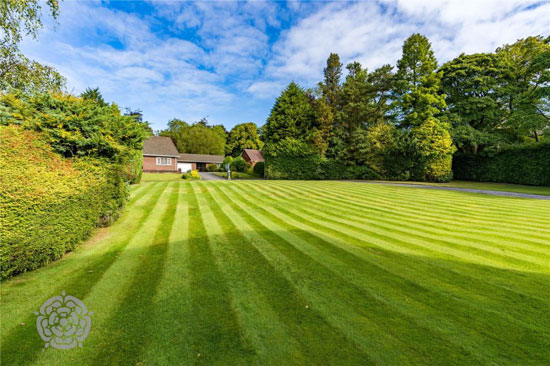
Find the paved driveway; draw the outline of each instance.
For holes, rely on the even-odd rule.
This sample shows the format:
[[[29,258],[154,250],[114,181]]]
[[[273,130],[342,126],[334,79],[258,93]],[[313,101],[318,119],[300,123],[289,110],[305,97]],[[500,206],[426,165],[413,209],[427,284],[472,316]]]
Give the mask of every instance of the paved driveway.
[[[228,178],[224,177],[221,177],[209,172],[199,172],[200,177],[201,175],[202,180],[225,180]]]

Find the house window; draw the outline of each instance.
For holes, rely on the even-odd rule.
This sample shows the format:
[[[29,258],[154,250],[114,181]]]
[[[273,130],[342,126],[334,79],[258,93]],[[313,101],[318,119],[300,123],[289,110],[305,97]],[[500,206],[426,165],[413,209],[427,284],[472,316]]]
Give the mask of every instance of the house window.
[[[163,157],[157,157],[156,160],[156,165],[165,165],[170,166],[172,165],[171,158]]]

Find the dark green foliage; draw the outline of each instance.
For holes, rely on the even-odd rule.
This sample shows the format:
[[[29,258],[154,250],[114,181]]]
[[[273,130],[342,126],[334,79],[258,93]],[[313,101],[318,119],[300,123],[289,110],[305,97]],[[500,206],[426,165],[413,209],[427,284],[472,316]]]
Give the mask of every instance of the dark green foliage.
[[[265,167],[265,163],[263,162],[258,162],[254,165],[253,170],[254,175],[255,175],[262,178],[264,177]]]
[[[263,153],[265,161],[265,177],[271,179],[318,179],[318,172],[321,160],[319,152],[312,146],[302,141],[291,138],[287,138],[277,143],[267,144],[264,148]]]
[[[228,136],[225,149],[227,155],[236,156],[240,155],[244,149],[253,149],[258,150],[262,148],[263,144],[258,133],[257,127],[255,123],[250,122],[236,125],[232,128]]]
[[[3,278],[34,269],[59,258],[89,236],[94,227],[110,225],[118,216],[127,196],[127,187],[121,167],[104,159],[83,158],[79,159],[65,159],[56,154],[48,144],[46,136],[37,132],[27,131],[17,126],[2,126],[0,150],[0,180],[2,184],[0,199],[1,224],[0,229],[2,255],[1,260]]]
[[[246,170],[251,166],[241,157],[243,156],[237,156],[231,163],[231,169],[232,171],[241,172],[246,172]]]
[[[287,138],[294,138],[297,136],[305,136],[312,126],[314,119],[314,111],[307,94],[296,83],[292,82],[287,87],[277,99],[273,107],[265,125],[263,127],[263,138],[266,143],[276,143]]]
[[[208,126],[207,121],[203,120],[190,125],[183,121],[177,119],[173,119],[168,123],[169,129],[162,131],[159,135],[171,137],[175,144],[179,152],[184,153],[201,154],[224,155],[225,145],[225,136],[226,132],[222,126]]]
[[[550,144],[546,143],[541,143],[533,146],[510,146],[495,154],[488,155],[482,154],[473,155],[469,154],[455,154],[453,162],[453,167],[454,175],[456,179],[466,180],[511,183],[531,185],[537,185],[550,186]]]
[[[355,179],[366,180],[381,179],[380,175],[370,167],[366,165],[361,166],[355,165],[348,165],[346,161],[342,161],[331,159],[325,159],[321,161],[319,169],[319,179],[340,180]]]

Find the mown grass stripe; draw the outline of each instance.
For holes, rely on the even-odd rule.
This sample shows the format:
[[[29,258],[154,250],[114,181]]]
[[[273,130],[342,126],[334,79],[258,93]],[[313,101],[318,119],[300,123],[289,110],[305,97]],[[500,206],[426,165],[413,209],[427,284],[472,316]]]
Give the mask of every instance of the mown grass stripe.
[[[542,347],[546,346],[543,344],[541,345],[541,339],[545,339],[542,337],[540,337],[540,333],[534,333],[532,341],[533,341],[532,349],[537,349],[537,347]],[[484,329],[491,329],[493,324],[487,324],[483,322],[484,318],[480,318],[480,329],[477,330],[482,334]],[[502,340],[495,338],[492,341],[495,352],[495,356],[497,355],[499,347],[501,344]],[[473,323],[473,320],[471,320],[469,315],[467,312],[463,312],[465,321],[463,321],[467,324]],[[249,206],[252,207],[255,213],[263,209],[249,202]],[[455,305],[456,306],[460,304],[455,304],[451,300],[450,310],[455,309]],[[330,243],[326,241],[324,248],[330,247]],[[424,301],[425,300],[430,300],[432,295],[425,297]],[[282,222],[288,224],[290,220],[282,220]],[[416,288],[413,294],[418,293],[418,288]],[[498,329],[495,329],[497,332],[495,333],[498,337]],[[246,200],[241,196],[240,197],[242,201]],[[520,332],[522,327],[517,327]],[[452,336],[452,332],[447,334]],[[528,354],[529,350],[526,350],[526,354]],[[235,186],[230,187],[235,189]],[[237,195],[239,193],[233,192]],[[517,334],[523,334],[523,332]],[[476,344],[479,346],[479,342]],[[523,335],[520,337],[524,337]]]
[[[359,189],[352,187],[345,186],[341,187],[336,186],[332,186],[322,189],[322,190],[336,197],[343,198],[353,197],[355,199],[363,200],[366,196],[372,202],[382,205],[386,205],[399,203],[401,208],[413,212],[418,211],[418,207],[430,207],[431,211],[438,212],[444,212],[448,215],[451,214],[455,217],[460,217],[466,220],[482,218],[490,222],[505,222],[513,226],[517,226],[518,220],[524,220],[529,219],[527,225],[533,225],[533,228],[546,228],[545,223],[546,213],[542,207],[548,203],[531,200],[519,200],[514,205],[500,213],[492,214],[498,208],[489,206],[485,206],[481,204],[482,200],[468,205],[468,201],[463,201],[461,195],[457,196],[457,200],[453,200],[446,202],[437,199],[433,196],[424,194],[430,198],[424,199],[420,197],[408,196],[399,191],[396,192],[394,187],[383,186],[375,189]],[[295,186],[299,186],[308,187],[318,192],[319,190],[316,185],[309,185],[305,182],[299,182]],[[522,211],[520,208],[524,210],[529,207],[529,216],[517,213]],[[536,214],[531,210],[538,207],[542,208],[540,212]],[[456,192],[443,192],[437,191],[438,193],[449,194],[456,194]],[[288,183],[282,183],[282,186],[288,186]],[[406,188],[401,188],[401,190],[406,190]],[[341,194],[345,191],[345,195]]]
[[[440,334],[417,323],[410,317],[390,307],[376,295],[359,288],[354,284],[344,280],[338,274],[327,267],[324,259],[317,261],[302,251],[312,243],[321,248],[331,244],[323,241],[298,228],[287,228],[286,222],[270,215],[270,213],[255,205],[243,197],[239,192],[235,191],[237,185],[232,185],[228,187],[231,191],[232,200],[240,209],[247,222],[264,228],[254,228],[255,232],[263,234],[267,230],[275,235],[284,235],[277,240],[273,238],[265,238],[271,245],[281,241],[286,244],[276,247],[286,254],[291,252],[294,257],[302,258],[300,262],[292,263],[292,268],[307,268],[308,273],[314,272],[317,281],[322,281],[322,289],[309,290],[312,297],[317,296],[315,300],[334,308],[334,302],[327,304],[325,299],[332,299],[336,296],[340,296],[350,301],[343,309],[328,311],[326,315],[337,312],[340,317],[337,324],[347,326],[346,318],[358,313],[361,320],[358,324],[363,323],[368,319],[374,320],[377,338],[383,333],[406,335],[412,333],[421,333],[423,336],[434,340],[432,346],[445,348],[451,343]],[[396,356],[407,359],[405,355],[413,349],[421,346],[410,340],[408,344],[399,343],[396,347],[403,353]],[[469,353],[460,345],[454,344],[455,350],[460,349],[463,355]],[[385,339],[383,347],[395,343],[396,338],[393,343]],[[278,231],[268,230],[272,226],[282,228]],[[399,324],[407,324],[407,329],[400,329]],[[377,318],[377,314],[387,314],[385,317]],[[369,344],[376,349],[382,345]],[[383,354],[391,355],[393,351],[389,350]],[[263,222],[269,222],[269,227],[264,226]],[[363,304],[355,308],[356,304]],[[245,204],[249,207],[240,207]],[[253,216],[248,212],[254,212]],[[309,277],[304,273],[305,278]],[[371,342],[375,342],[371,337]],[[430,362],[425,359],[424,362]]]
[[[115,314],[102,326],[107,337],[102,339],[105,346],[100,354],[94,359],[93,363],[98,365],[113,364],[136,364],[142,362],[142,354],[149,342],[149,335],[156,330],[156,320],[153,315],[154,307],[153,299],[156,293],[164,268],[170,234],[175,218],[175,214],[178,201],[179,184],[173,182],[169,187],[170,191],[167,196],[168,202],[165,208],[159,225],[155,232],[150,245],[140,257],[140,262],[132,276],[132,281],[127,288],[123,298]]]
[[[193,353],[200,359],[201,363],[210,364],[222,363],[229,358],[235,364],[249,363],[254,355],[254,350],[244,336],[240,327],[231,302],[231,296],[226,283],[218,268],[215,258],[212,253],[206,232],[206,228],[201,216],[201,209],[199,205],[191,183],[187,183],[189,224],[189,247],[190,269],[191,276],[190,285],[194,318],[191,327]]]
[[[276,270],[273,266],[239,230],[228,215],[224,212],[213,198],[209,191],[212,187],[203,187],[202,191],[205,202],[202,206],[211,211],[220,227],[219,235],[224,238],[219,247],[226,246],[232,254],[227,260],[231,259],[231,270],[235,271],[234,280],[242,281],[246,279],[254,283],[255,290],[260,290],[262,295],[276,313],[278,320],[283,321],[293,340],[298,343],[300,350],[299,355],[292,350],[287,351],[295,356],[297,362],[306,362],[316,364],[340,362],[344,364],[358,364],[373,363],[370,359],[364,354],[337,329],[330,326],[313,308],[306,308],[307,300],[299,294],[291,283]],[[270,348],[284,348],[285,338],[279,340],[275,339],[269,344]],[[318,343],[302,342],[311,334],[317,334]]]
[[[335,217],[334,213],[339,210],[329,206],[328,212],[320,209],[321,204],[315,204],[313,209],[311,202],[307,203],[300,202],[300,204],[292,203],[293,212],[298,211],[326,223],[329,222],[335,225],[339,225],[360,233],[365,232],[365,223],[371,229],[376,228],[378,232],[385,233],[389,236],[397,238],[413,238],[447,248],[458,249],[454,253],[460,256],[460,252],[474,253],[482,262],[488,257],[495,257],[521,265],[533,264],[545,268],[550,261],[550,256],[542,253],[533,252],[503,243],[491,243],[479,238],[462,238],[442,231],[438,232],[425,229],[419,224],[407,224],[401,220],[397,221],[378,219],[349,219],[345,216]],[[287,200],[282,205],[288,207]],[[442,236],[446,240],[440,239]],[[280,199],[277,204],[281,203]]]
[[[193,354],[191,341],[192,337],[190,324],[196,320],[191,308],[190,271],[188,240],[189,225],[188,218],[188,194],[184,183],[178,183],[179,189],[174,223],[170,234],[168,250],[166,256],[163,273],[155,274],[161,277],[157,292],[152,302],[154,306],[153,311],[153,319],[154,329],[148,332],[150,342],[142,357],[144,365],[153,364],[171,365],[192,363],[198,358]]]
[[[480,277],[473,277],[468,275],[466,282],[471,286],[476,283],[483,285],[483,289],[479,293],[486,293],[489,291],[495,291],[490,282],[487,288],[485,285],[488,279],[486,272]],[[339,231],[333,231],[333,236],[326,240],[330,241],[335,239],[334,238],[343,236],[343,240],[347,240],[347,243],[351,243],[357,238],[348,236]],[[444,269],[446,274],[450,274],[452,277],[457,276],[464,276],[465,273],[469,273],[472,271],[451,271],[447,270],[448,267],[453,267],[448,263],[446,263]],[[518,301],[522,301],[525,297],[525,295],[514,291],[510,291],[506,288],[503,288],[506,292],[504,297],[508,298],[515,294],[518,296]],[[542,285],[539,292],[544,292],[545,289],[548,289],[547,277],[545,276],[543,281],[539,281]],[[405,267],[408,263],[390,263],[389,268],[394,268]],[[246,190],[248,197],[249,195],[259,192],[249,187],[248,186]],[[293,222],[298,222],[308,224],[302,217]],[[309,227],[313,228],[320,232],[317,225],[313,224],[309,225]],[[369,241],[361,240],[362,243],[367,246],[371,245]],[[258,201],[265,201],[266,197],[258,196]],[[349,251],[350,245],[345,245],[344,248]],[[535,310],[539,310],[543,306],[547,306],[542,304]],[[519,278],[515,278],[513,282],[517,282]],[[282,196],[287,196],[283,192]],[[373,248],[368,248],[370,252]],[[532,281],[528,284],[532,285]],[[368,253],[363,251],[363,254]]]
[[[37,302],[34,311],[38,310],[42,302],[49,298],[60,294],[64,289],[66,293],[83,300],[92,290],[95,284],[100,281],[135,235],[135,231],[129,230],[120,241],[116,242],[109,247],[107,251],[89,259],[87,263],[68,275],[68,281],[54,286],[54,290],[50,291],[48,295],[42,295],[42,300]],[[35,316],[33,312],[29,312],[29,316],[23,322],[26,326],[16,328],[3,339],[2,346],[2,361],[8,364],[30,364],[44,351],[43,341],[39,338],[34,326]],[[150,191],[143,199],[147,198],[147,209],[137,218],[135,228],[139,228],[151,213],[154,204],[162,193],[166,186],[159,186],[154,190]],[[136,205],[140,201],[134,201]]]
[[[344,204],[336,203],[328,198],[331,196],[320,194],[315,201],[301,199],[305,190],[287,188],[284,195],[280,194],[281,190],[276,190],[271,187],[262,187],[262,189],[270,192],[271,197],[277,197],[280,202],[286,202],[288,197],[294,198],[302,205],[317,209],[322,206],[322,212],[333,216],[337,213],[336,217],[346,217],[346,220],[362,224],[365,223],[380,222],[390,224],[398,222],[399,228],[410,228],[425,233],[445,236],[447,238],[459,240],[474,240],[477,242],[515,251],[519,253],[538,257],[546,257],[550,256],[550,246],[540,243],[535,243],[523,240],[519,240],[514,237],[501,235],[502,236],[487,232],[473,232],[465,228],[461,225],[439,225],[431,224],[425,220],[406,218],[399,216],[382,213],[378,210],[375,217],[371,211],[364,209],[359,209],[355,210],[354,215],[347,215],[349,208]],[[526,236],[525,231],[521,235]]]
[[[485,230],[490,230],[491,226],[487,225],[486,221],[482,217],[465,219],[459,215],[452,214],[453,219],[446,219],[450,214],[440,213],[431,206],[425,206],[429,208],[423,211],[419,205],[414,209],[407,209],[402,205],[401,201],[394,200],[381,204],[377,203],[377,200],[369,196],[368,201],[364,201],[363,197],[352,195],[343,195],[335,193],[330,193],[330,199],[331,201],[351,206],[355,209],[371,210],[409,217],[414,217],[421,218],[427,222],[432,222],[443,223],[451,225],[468,225],[474,229],[477,225],[483,224],[481,227]],[[502,231],[515,233],[522,232],[529,228],[530,232],[529,240],[540,240],[539,244],[545,244],[547,241],[547,227],[535,229],[526,227],[528,225],[515,225],[515,229],[510,227],[507,222],[499,222],[499,225],[491,225],[495,228],[501,228]],[[319,195],[319,189],[308,190],[307,188],[299,187],[303,190],[302,197],[306,198],[310,196],[317,198]],[[323,190],[324,193],[329,190]],[[308,192],[309,196],[304,193]]]

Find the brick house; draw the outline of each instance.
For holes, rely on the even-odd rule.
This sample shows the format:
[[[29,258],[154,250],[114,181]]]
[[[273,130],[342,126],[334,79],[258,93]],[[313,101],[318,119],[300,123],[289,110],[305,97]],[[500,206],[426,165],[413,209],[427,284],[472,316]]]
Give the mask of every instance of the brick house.
[[[152,136],[143,143],[143,172],[154,172],[158,173],[167,172],[184,172],[192,170],[206,171],[206,164],[217,164],[218,166],[223,162],[224,157],[220,155],[188,154],[184,153],[180,154],[170,137],[156,136]]]
[[[258,162],[264,162],[263,154],[261,150],[248,149],[244,149],[241,156],[242,156],[244,160],[252,165],[254,165]]]

